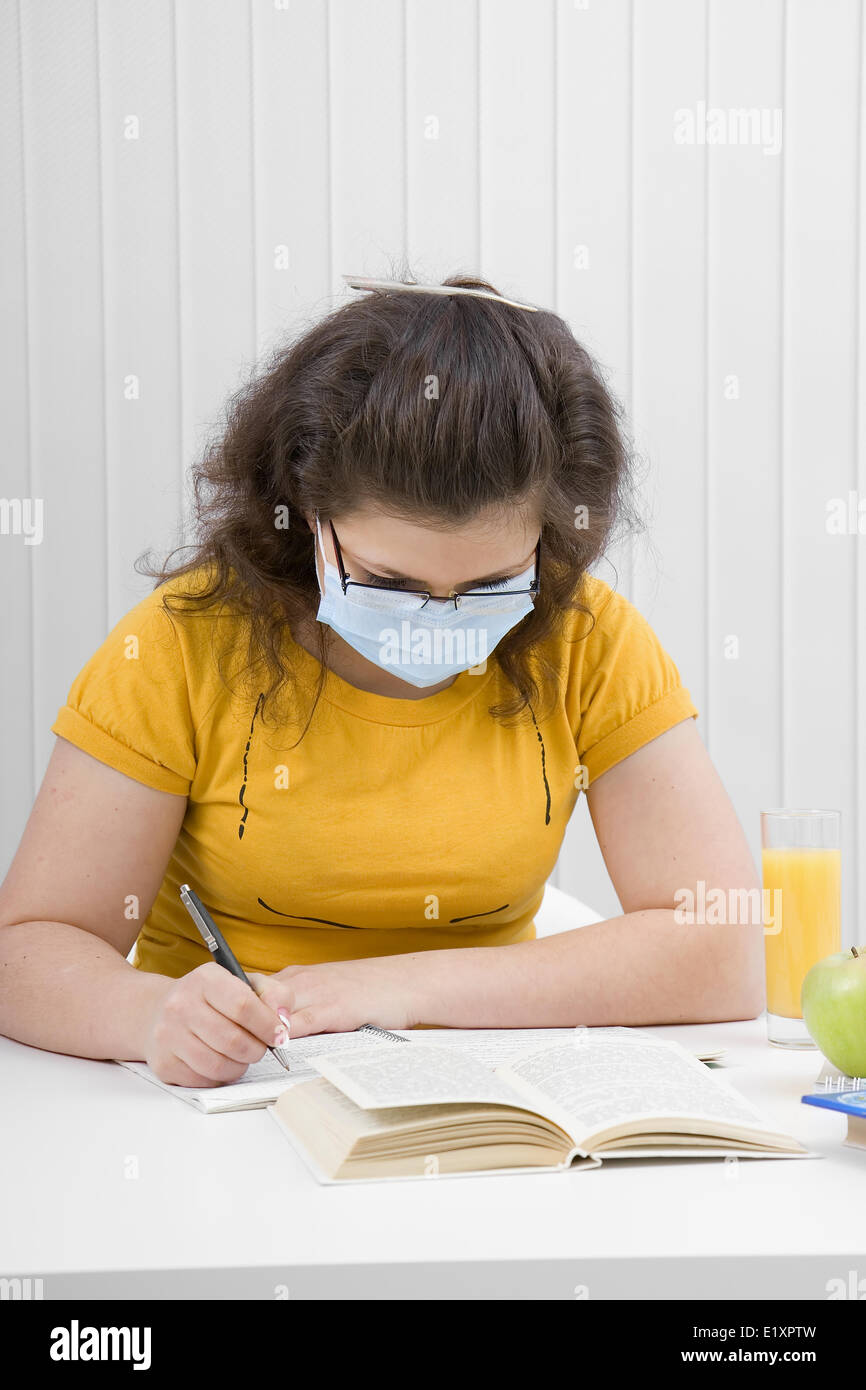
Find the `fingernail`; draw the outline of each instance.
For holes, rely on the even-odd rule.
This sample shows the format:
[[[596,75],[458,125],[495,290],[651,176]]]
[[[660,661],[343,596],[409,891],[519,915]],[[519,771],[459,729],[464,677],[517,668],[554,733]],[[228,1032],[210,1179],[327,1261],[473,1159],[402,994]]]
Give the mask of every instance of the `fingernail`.
[[[287,1031],[290,1033],[291,1029],[290,1016],[288,1012],[284,1009],[277,1010],[279,1016],[285,1025]]]
[[[289,1032],[284,1028],[282,1027],[277,1029],[275,1035],[275,1046],[280,1047],[285,1046],[289,1040]]]

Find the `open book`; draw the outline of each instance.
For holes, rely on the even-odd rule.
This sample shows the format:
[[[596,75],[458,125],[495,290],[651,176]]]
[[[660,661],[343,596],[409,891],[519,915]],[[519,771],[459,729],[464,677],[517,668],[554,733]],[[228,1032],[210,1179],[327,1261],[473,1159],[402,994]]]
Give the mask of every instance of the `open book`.
[[[631,1029],[566,1030],[570,1039],[521,1049],[509,1062],[490,1067],[478,1056],[436,1043],[318,1055],[307,1059],[320,1075],[284,1092],[268,1111],[320,1183],[465,1174],[531,1172],[600,1166],[602,1158],[711,1156],[768,1157],[815,1157],[791,1136],[768,1129],[753,1106],[681,1046]]]
[[[119,1061],[121,1065],[168,1093],[208,1114],[266,1107],[285,1091],[302,1081],[314,1078],[319,1074],[308,1059],[316,1055],[350,1052],[382,1047],[390,1049],[396,1045],[391,1039],[375,1037],[367,1033],[352,1031],[317,1034],[291,1040],[283,1050],[289,1057],[291,1071],[287,1072],[277,1061],[267,1055],[249,1067],[237,1081],[214,1087],[184,1087],[163,1082],[145,1062]],[[575,1030],[570,1028],[504,1029],[437,1029],[391,1030],[407,1041],[458,1048],[462,1054],[471,1054],[490,1068],[506,1062],[528,1048],[548,1042],[567,1042],[575,1036]],[[618,1026],[593,1028],[593,1035],[632,1035],[640,1031]],[[694,1054],[703,1060],[715,1060],[723,1054],[724,1049],[705,1046]]]

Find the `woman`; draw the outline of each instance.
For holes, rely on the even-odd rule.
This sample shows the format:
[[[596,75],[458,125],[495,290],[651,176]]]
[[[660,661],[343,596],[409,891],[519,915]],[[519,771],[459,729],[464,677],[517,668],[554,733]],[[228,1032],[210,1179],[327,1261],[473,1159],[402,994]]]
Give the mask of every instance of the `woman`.
[[[763,1008],[762,926],[685,924],[676,909],[678,889],[756,887],[755,868],[737,818],[695,728],[696,711],[674,665],[639,612],[588,571],[605,549],[625,500],[628,458],[616,405],[593,362],[557,315],[503,302],[485,281],[450,278],[454,294],[378,290],[333,312],[282,353],[234,400],[225,432],[197,468],[198,544],[184,565],[149,570],[158,587],[125,616],[77,677],[52,729],[59,737],[0,899],[0,1029],[38,1047],[94,1058],[145,1059],[164,1081],[197,1086],[231,1082],[289,1030],[292,1037],[359,1027],[641,1025],[752,1018]],[[576,931],[536,941],[533,921],[581,788],[624,913]],[[177,894],[185,881],[199,892],[261,996],[212,962]]]

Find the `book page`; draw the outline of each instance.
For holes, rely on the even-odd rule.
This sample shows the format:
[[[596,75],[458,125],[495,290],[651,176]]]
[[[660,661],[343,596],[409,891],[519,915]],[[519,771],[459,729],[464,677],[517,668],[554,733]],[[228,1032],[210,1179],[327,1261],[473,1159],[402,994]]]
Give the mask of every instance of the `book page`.
[[[664,1038],[650,1030],[620,1025],[587,1028],[563,1027],[536,1028],[474,1029],[445,1028],[399,1031],[402,1037],[433,1045],[456,1046],[493,1068],[510,1062],[511,1058],[551,1042],[572,1043],[581,1032],[590,1033],[593,1039],[614,1038],[625,1043],[653,1043],[679,1040]],[[698,1045],[679,1043],[687,1051],[700,1059],[715,1060],[724,1055],[727,1049],[715,1043],[710,1032],[706,1039]]]
[[[435,1045],[416,1044],[409,1048],[388,1047],[335,1055],[312,1056],[309,1060],[318,1072],[363,1109],[387,1109],[399,1107],[437,1104],[482,1102],[529,1108],[525,1100],[478,1059],[459,1050]]]
[[[560,1066],[539,1064],[538,1077],[553,1081],[553,1088],[536,1084],[529,1064],[557,1053],[569,1058],[574,1052],[592,1049],[591,1078],[582,1073],[573,1086],[580,1095],[589,1092],[588,1106],[593,1107],[599,1091],[632,1076],[639,1058],[643,1075],[664,1076],[665,1062],[672,1054],[687,1066],[678,1070],[678,1107],[672,1113],[678,1115],[693,1099],[690,1089],[703,1080],[709,1088],[699,1092],[704,1102],[717,1099],[714,1082],[702,1064],[675,1043],[657,1039],[633,1029],[614,1027],[588,1030],[448,1030],[448,1035],[411,1047],[367,1056],[362,1050],[338,1057],[310,1055],[309,1064],[364,1110],[418,1105],[482,1102],[505,1104],[542,1113],[571,1133],[576,1117],[559,1095],[555,1078]],[[527,1053],[530,1034],[537,1034],[544,1045]],[[565,1035],[570,1041],[551,1042],[550,1033]],[[739,1108],[734,1118],[745,1120],[746,1110]],[[597,1062],[602,1057],[607,1065],[603,1074]],[[750,1112],[748,1118],[757,1124],[761,1119]],[[631,1098],[626,1090],[624,1104]],[[579,1129],[586,1127],[578,1117]],[[666,1097],[658,1090],[660,1102]]]
[[[540,1047],[550,1044],[571,1045],[583,1030],[567,1027],[563,1028],[461,1029],[443,1029],[400,1032],[402,1036],[426,1045],[457,1048],[464,1055],[473,1057],[491,1070]],[[616,1039],[626,1043],[652,1043],[660,1040],[641,1030],[620,1026],[592,1027],[592,1039]]]
[[[598,1041],[585,1035],[576,1045],[544,1047],[497,1070],[497,1074],[535,1104],[542,1097],[548,1102],[543,1111],[570,1134],[581,1149],[594,1134],[610,1126],[645,1120],[685,1118],[740,1125],[764,1132],[766,1127],[759,1112],[676,1043],[655,1041],[640,1046],[611,1039]]]

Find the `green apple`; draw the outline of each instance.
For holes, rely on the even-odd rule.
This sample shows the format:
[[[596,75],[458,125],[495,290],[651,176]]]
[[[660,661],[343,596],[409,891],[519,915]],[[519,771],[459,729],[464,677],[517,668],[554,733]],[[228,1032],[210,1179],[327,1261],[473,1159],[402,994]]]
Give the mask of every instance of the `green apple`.
[[[850,1076],[866,1076],[866,945],[830,955],[815,963],[805,976],[801,993],[801,1009],[807,1030],[824,1055],[837,1069]]]

